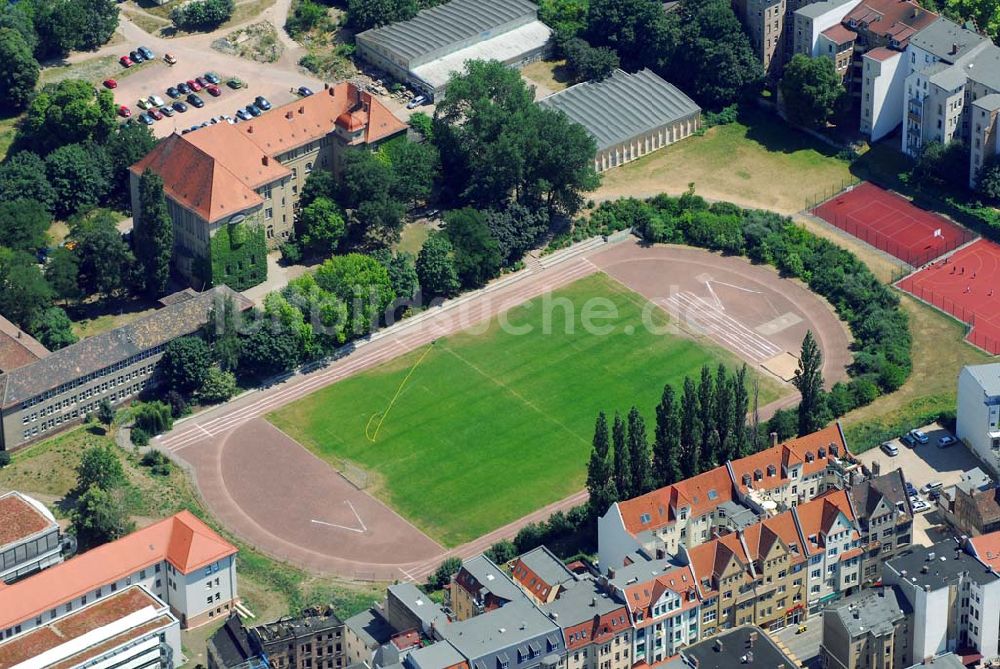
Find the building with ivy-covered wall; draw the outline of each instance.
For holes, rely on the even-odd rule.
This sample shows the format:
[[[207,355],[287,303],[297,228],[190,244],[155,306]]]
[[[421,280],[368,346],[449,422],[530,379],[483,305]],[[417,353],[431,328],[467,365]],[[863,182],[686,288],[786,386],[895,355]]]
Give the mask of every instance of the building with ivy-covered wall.
[[[266,280],[266,250],[276,248],[292,234],[295,207],[306,179],[313,169],[326,169],[338,174],[344,152],[349,147],[374,147],[405,133],[407,125],[395,117],[377,98],[348,83],[340,83],[236,125],[218,123],[183,135],[175,133],[159,143],[151,152],[130,168],[133,213],[139,217],[138,180],[145,168],[162,177],[167,205],[174,224],[174,267],[178,273],[197,288],[224,283],[239,291]]]

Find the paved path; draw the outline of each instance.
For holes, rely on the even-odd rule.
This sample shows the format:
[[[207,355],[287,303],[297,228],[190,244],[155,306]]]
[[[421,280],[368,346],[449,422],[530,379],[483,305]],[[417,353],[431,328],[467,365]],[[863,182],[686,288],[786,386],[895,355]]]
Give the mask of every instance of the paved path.
[[[600,247],[546,268],[539,265],[499,280],[486,290],[463,296],[381,332],[331,364],[307,373],[300,373],[178,423],[174,430],[153,442],[189,469],[209,510],[239,536],[262,551],[312,571],[365,580],[425,579],[447,555],[467,557],[480,553],[497,540],[513,537],[522,526],[585,502],[584,490],[448,552],[377,500],[349,486],[327,466],[317,467],[311,453],[261,420],[263,415],[328,385],[492,317],[512,307],[601,270],[654,300],[652,277],[687,288],[692,274],[743,272],[750,287],[770,283],[772,300],[787,300],[793,307],[775,302],[776,313],[794,308],[818,334],[830,365],[849,359],[845,330],[820,299],[763,267],[695,250],[664,247],[645,248],[631,241],[614,247]],[[770,308],[738,315],[741,319],[770,317]],[[788,397],[760,410],[764,418],[789,401]],[[829,378],[842,378],[844,369],[830,369]],[[646,267],[638,276],[631,276],[629,268]]]

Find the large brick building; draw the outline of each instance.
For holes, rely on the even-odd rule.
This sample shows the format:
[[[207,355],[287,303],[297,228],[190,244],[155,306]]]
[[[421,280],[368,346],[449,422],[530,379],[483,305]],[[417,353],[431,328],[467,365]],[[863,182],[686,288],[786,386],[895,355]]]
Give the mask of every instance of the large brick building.
[[[406,132],[407,125],[395,117],[377,98],[344,81],[313,95],[274,109],[257,118],[235,125],[220,123],[184,135],[174,134],[159,143],[151,152],[130,168],[132,207],[138,225],[142,216],[138,193],[139,178],[146,168],[163,178],[165,197],[174,228],[174,265],[181,275],[196,284],[207,279],[204,268],[211,266],[211,240],[222,227],[241,224],[263,227],[268,246],[276,247],[289,237],[293,227],[294,207],[307,177],[315,168],[338,172],[345,149],[352,147],[371,147]]]

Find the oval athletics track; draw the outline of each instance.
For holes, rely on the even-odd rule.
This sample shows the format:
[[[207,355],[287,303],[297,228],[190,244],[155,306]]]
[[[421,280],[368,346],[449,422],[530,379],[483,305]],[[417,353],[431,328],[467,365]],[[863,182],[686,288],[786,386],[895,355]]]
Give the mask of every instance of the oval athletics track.
[[[306,376],[299,376],[183,422],[175,431],[161,438],[159,444],[189,466],[209,510],[230,530],[261,551],[311,571],[362,580],[423,579],[450,553],[464,558],[479,553],[500,537],[513,536],[522,525],[582,502],[586,497],[579,493],[449,552],[377,499],[353,486],[324,462],[262,418],[264,414],[324,386],[371,367],[597,271],[602,271],[681,320],[683,333],[707,337],[754,365],[760,367],[796,351],[806,329],[813,330],[824,354],[824,374],[829,384],[846,377],[850,336],[827,303],[796,282],[783,280],[772,269],[695,249],[666,246],[645,247],[629,242],[595,251],[546,269],[526,270],[524,278],[461,306],[475,315],[457,315],[446,309],[412,329],[402,330],[333,363],[330,367]]]

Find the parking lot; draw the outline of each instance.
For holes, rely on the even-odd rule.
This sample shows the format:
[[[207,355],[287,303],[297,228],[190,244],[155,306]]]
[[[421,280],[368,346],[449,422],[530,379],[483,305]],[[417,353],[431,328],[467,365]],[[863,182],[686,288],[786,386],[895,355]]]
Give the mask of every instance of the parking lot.
[[[774,633],[769,633],[779,648],[800,662],[799,666],[820,669],[819,647],[822,641],[822,614],[810,617],[804,624],[807,628],[799,634],[797,625],[790,625]]]

